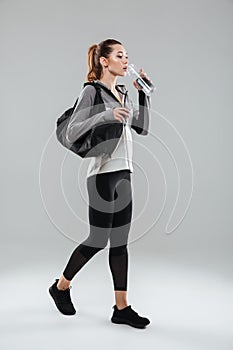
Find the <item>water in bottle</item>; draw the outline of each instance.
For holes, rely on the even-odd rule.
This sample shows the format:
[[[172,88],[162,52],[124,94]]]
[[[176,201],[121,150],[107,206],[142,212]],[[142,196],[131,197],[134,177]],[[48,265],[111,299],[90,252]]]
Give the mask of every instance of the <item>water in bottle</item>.
[[[140,76],[140,72],[134,64],[129,64],[128,67],[127,72],[129,76],[132,76],[136,78],[136,80],[137,84],[141,87],[142,91],[147,95],[150,96],[156,88],[155,87],[147,78],[143,77]]]

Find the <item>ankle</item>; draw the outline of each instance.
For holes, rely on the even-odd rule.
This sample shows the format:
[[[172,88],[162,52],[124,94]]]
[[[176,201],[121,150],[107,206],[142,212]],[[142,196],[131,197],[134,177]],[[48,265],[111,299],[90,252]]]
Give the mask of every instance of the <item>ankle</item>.
[[[126,307],[130,305],[127,303],[118,303],[120,304],[116,303],[117,309],[120,310],[124,309]]]
[[[57,284],[57,289],[60,290],[64,291],[70,287],[61,287],[61,286]]]
[[[57,289],[59,290],[63,290],[63,291],[69,288],[70,284],[70,281],[66,280],[63,276],[58,280],[57,285]]]

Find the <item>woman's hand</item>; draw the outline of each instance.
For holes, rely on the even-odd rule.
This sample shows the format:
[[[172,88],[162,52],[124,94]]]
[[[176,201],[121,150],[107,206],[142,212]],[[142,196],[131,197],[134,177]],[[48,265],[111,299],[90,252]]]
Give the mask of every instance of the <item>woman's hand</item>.
[[[144,72],[142,68],[140,68],[140,75],[143,79],[144,77],[150,81],[148,82],[151,82],[152,84],[152,82],[145,72]],[[141,90],[142,88],[136,83],[136,79],[134,82],[133,80],[133,83],[135,87],[137,90]]]
[[[124,123],[128,117],[129,117],[130,113],[129,109],[122,107],[114,107],[113,110],[113,114],[115,119],[119,120],[119,121]]]

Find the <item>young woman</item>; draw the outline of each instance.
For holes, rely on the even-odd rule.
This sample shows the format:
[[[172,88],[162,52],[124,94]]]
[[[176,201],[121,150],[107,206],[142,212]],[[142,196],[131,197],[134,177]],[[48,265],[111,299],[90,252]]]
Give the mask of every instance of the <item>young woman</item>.
[[[123,124],[123,130],[116,147],[111,155],[105,154],[91,158],[87,176],[87,185],[89,200],[89,211],[90,233],[86,240],[77,246],[70,257],[60,279],[55,279],[55,283],[49,288],[49,292],[60,312],[66,315],[74,315],[76,311],[70,298],[70,283],[76,274],[96,253],[105,248],[110,239],[109,258],[109,265],[113,280],[115,299],[114,309],[111,321],[115,323],[123,323],[142,329],[150,323],[149,318],[142,317],[128,304],[127,297],[128,251],[127,246],[132,214],[132,202],[131,175],[133,171],[132,160],[132,128],[140,135],[147,135],[148,131],[150,112],[150,97],[143,93],[136,81],[132,82],[138,91],[139,109],[134,108],[125,85],[117,85],[117,76],[125,77],[128,64],[128,56],[123,45],[119,41],[112,39],[106,39],[98,44],[92,45],[88,51],[88,60],[89,70],[87,76],[87,82],[93,81],[101,87],[101,94],[106,110],[89,117],[90,109],[94,102],[96,91],[95,87],[87,84],[82,90],[77,104],[68,126],[66,137],[71,143],[76,140],[90,128],[97,123],[117,120]],[[146,73],[140,68],[140,75],[150,80]]]

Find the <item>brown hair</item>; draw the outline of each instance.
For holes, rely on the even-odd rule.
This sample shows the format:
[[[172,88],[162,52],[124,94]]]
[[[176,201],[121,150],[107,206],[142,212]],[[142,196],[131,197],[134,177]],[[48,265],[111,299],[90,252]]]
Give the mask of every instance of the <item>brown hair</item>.
[[[108,58],[110,54],[113,50],[112,45],[118,44],[123,45],[118,41],[114,39],[107,39],[103,41],[102,41],[97,45],[98,44],[94,44],[88,48],[88,66],[89,70],[86,76],[86,80],[88,81],[92,81],[98,79],[100,79],[102,72],[102,67],[100,63],[100,57],[104,56],[102,57]]]

